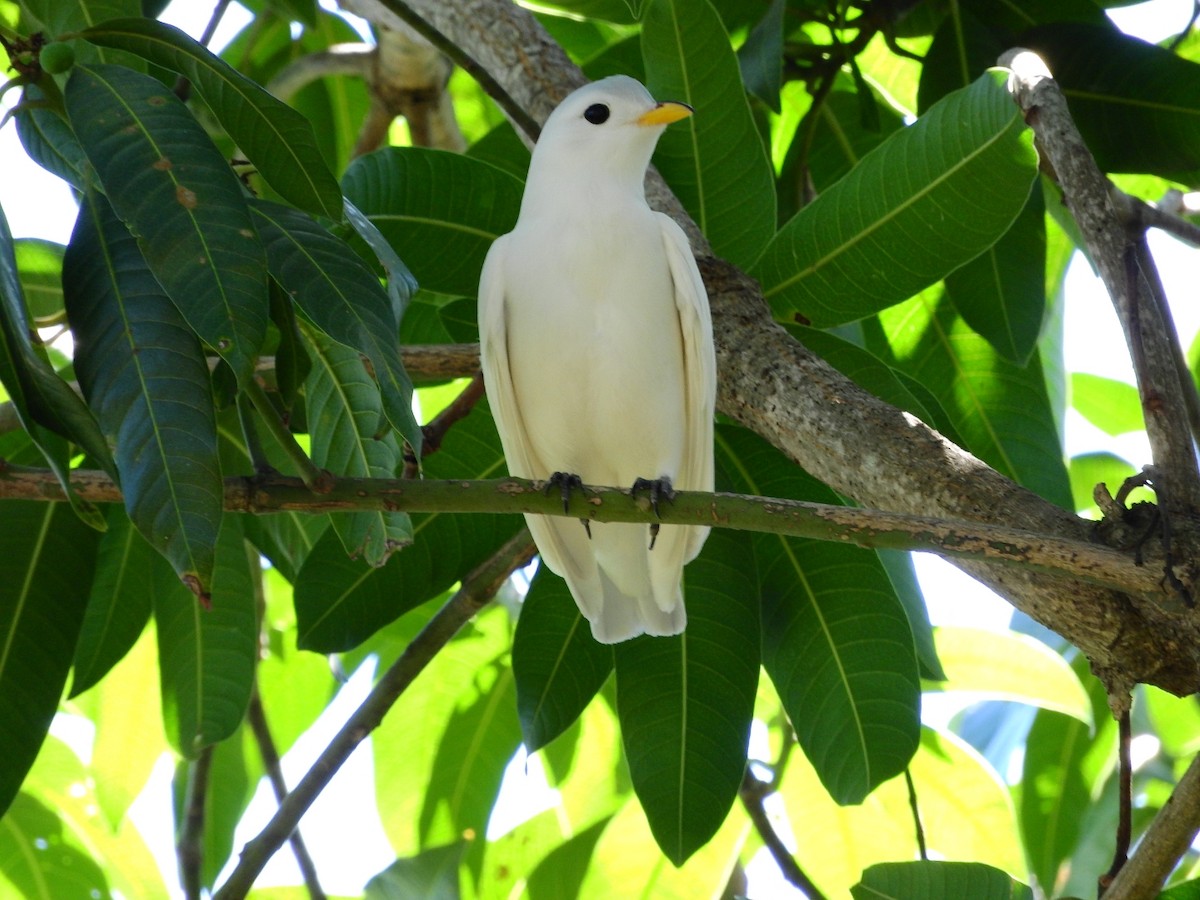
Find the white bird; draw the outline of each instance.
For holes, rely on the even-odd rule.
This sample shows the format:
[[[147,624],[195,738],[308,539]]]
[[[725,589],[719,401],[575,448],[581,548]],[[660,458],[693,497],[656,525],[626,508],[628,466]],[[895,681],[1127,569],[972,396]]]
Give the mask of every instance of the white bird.
[[[626,486],[645,478],[688,490],[713,490],[713,425],[716,371],[708,298],[685,234],[669,217],[648,208],[643,179],[658,138],[668,124],[693,114],[685,103],[656,102],[642,84],[626,76],[612,76],[574,91],[549,116],[534,150],[516,227],[493,242],[483,267],[479,296],[482,365],[486,388],[511,474],[540,481],[565,472],[589,484]],[[683,566],[697,556],[708,534],[708,527],[663,525],[653,542],[647,525],[592,523],[589,531],[568,517],[526,516],[544,564],[565,579],[596,640],[611,644],[643,634],[670,635],[684,631],[686,620],[681,584]]]

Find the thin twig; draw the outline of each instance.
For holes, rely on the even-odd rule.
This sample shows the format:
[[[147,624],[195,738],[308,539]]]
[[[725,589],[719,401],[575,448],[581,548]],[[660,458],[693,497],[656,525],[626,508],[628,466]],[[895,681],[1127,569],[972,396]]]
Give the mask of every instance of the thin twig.
[[[198,41],[203,46],[207,47],[213,38],[223,16],[232,0],[218,0],[207,24]],[[173,91],[179,99],[185,102],[189,99],[191,90],[191,82],[185,77],[181,75],[177,80]]]
[[[1150,566],[1138,566],[1128,553],[1085,540],[1062,538],[1001,526],[785,499],[726,493],[678,491],[669,506],[661,508],[663,523],[727,528],[854,544],[875,549],[924,550],[957,560],[978,560],[1015,566],[1024,570],[1053,574],[1146,597],[1163,606],[1185,607],[1177,596],[1160,585],[1160,575]],[[512,513],[565,516],[600,522],[652,523],[657,520],[646,498],[632,499],[629,489],[584,485],[584,491],[573,492],[566,512],[559,497],[544,494],[544,483],[514,478],[474,480],[335,478],[331,487],[317,495],[296,478],[273,474],[225,479],[225,510],[261,514],[298,511],[322,513],[368,510],[457,513]],[[51,471],[0,463],[0,499],[65,501],[62,486]],[[71,484],[78,497],[93,503],[120,502],[121,492],[103,472],[71,470]]]
[[[1122,868],[1104,894],[1104,900],[1137,900],[1156,896],[1167,878],[1191,845],[1200,829],[1200,754],[1192,761],[1165,804],[1160,810],[1138,843],[1137,849]]]
[[[433,617],[382,677],[306,774],[287,796],[267,826],[243,848],[239,862],[227,881],[213,896],[215,900],[229,900],[244,897],[267,862],[292,832],[315,799],[362,741],[379,725],[384,716],[413,681],[467,621],[488,603],[512,572],[529,562],[535,550],[529,533],[524,528],[490,558],[463,579],[461,588]]]
[[[759,780],[747,769],[744,775],[739,796],[757,832],[779,867],[783,876],[788,882],[804,892],[810,900],[825,900],[825,896],[800,867],[771,823],[763,802],[768,792],[767,785]]]
[[[205,811],[214,747],[210,745],[201,750],[197,758],[186,765],[187,781],[182,821],[179,828],[176,844],[176,851],[181,883],[187,900],[200,900],[203,888],[202,870],[204,854]]]
[[[438,450],[446,434],[453,425],[468,415],[475,405],[484,396],[484,384],[482,372],[478,370],[456,398],[426,425],[422,427],[422,460]],[[404,478],[416,478],[418,473],[417,459],[406,451]]]
[[[920,860],[928,860],[926,840],[921,819],[917,794],[910,768],[906,767],[904,771],[904,776],[909,798],[909,803],[913,819]]]
[[[282,804],[288,795],[287,786],[283,776],[281,760],[267,722],[262,700],[256,682],[247,709],[247,722],[253,734],[264,765],[264,769],[278,802]],[[325,900],[326,895],[320,884],[314,863],[297,828],[289,835],[288,840],[310,897],[314,900]]]
[[[1099,895],[1103,896],[1128,860],[1131,839],[1132,803],[1132,777],[1130,753],[1132,736],[1130,710],[1126,707],[1118,718],[1119,732],[1118,751],[1119,811],[1113,860],[1108,871],[1099,879],[1098,888]]]

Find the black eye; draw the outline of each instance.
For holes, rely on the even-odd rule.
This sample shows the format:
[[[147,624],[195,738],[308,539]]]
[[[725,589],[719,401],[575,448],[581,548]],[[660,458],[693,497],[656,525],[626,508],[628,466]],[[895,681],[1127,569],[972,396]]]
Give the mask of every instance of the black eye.
[[[606,105],[597,103],[590,106],[584,111],[584,118],[591,124],[598,125],[607,121],[610,115],[610,110]]]

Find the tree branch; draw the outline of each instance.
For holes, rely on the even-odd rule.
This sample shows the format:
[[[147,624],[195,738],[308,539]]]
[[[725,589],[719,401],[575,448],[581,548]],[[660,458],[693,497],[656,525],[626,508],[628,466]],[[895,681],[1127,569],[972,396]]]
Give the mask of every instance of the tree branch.
[[[179,824],[176,845],[176,853],[181,883],[186,900],[200,900],[203,890],[202,874],[206,804],[214,747],[208,746],[201,750],[197,758],[186,763],[187,780],[183,808],[183,821]]]
[[[653,171],[647,177],[647,200],[680,222],[697,253],[710,298],[718,358],[719,409],[766,438],[815,477],[864,506],[961,520],[980,521],[1083,541],[1088,527],[1070,513],[1019,487],[920,422],[865,391],[804,348],[772,320],[758,285],[726,262],[710,258],[702,233]],[[959,560],[960,567],[987,584],[1027,614],[1064,636],[1089,656],[1094,670],[1118,696],[1138,682],[1153,683],[1179,695],[1200,690],[1200,634],[1174,611],[1117,592],[1007,566]],[[586,80],[528,11],[505,0],[405,0],[413,10],[485,68],[523,109],[542,121],[562,97]],[[382,0],[343,0],[360,14],[385,24],[389,14]]]
[[[825,896],[800,867],[775,830],[765,809],[763,801],[769,791],[766,783],[760,781],[747,768],[739,792],[739,796],[756,830],[787,881],[804,892],[810,900],[825,900]]]
[[[1200,832],[1200,755],[1194,758],[1167,801],[1142,837],[1135,852],[1121,869],[1103,895],[1105,900],[1137,900],[1156,896],[1169,875]]]
[[[288,793],[282,770],[281,760],[267,722],[261,696],[255,683],[247,709],[247,722],[253,734],[263,762],[265,772],[279,804],[283,803]],[[320,884],[314,863],[297,828],[287,838],[311,899],[315,900],[325,900],[326,895]]]
[[[665,524],[703,525],[846,543],[877,549],[929,551],[949,558],[996,562],[1034,571],[1061,575],[1150,597],[1163,604],[1178,602],[1174,594],[1162,586],[1153,566],[1139,566],[1131,554],[1085,540],[1042,535],[1010,527],[793,500],[728,493],[677,491],[670,504],[659,507]],[[566,511],[559,494],[548,495],[544,483],[515,478],[467,480],[337,478],[316,494],[298,478],[272,473],[261,476],[232,477],[225,479],[225,510],[261,515],[282,512],[332,513],[365,510],[458,513],[525,513],[571,517],[597,522],[653,523],[659,520],[645,497],[632,497],[628,489],[592,486],[573,492]],[[0,465],[0,499],[65,501],[61,484],[50,470]],[[73,470],[71,484],[80,498],[96,503],[120,502],[121,493],[105,473],[89,470]]]
[[[231,900],[245,896],[266,863],[294,830],[307,809],[357,747],[377,726],[402,694],[433,658],[474,615],[488,603],[512,572],[529,562],[535,550],[529,533],[523,529],[489,559],[463,578],[461,588],[428,623],[376,684],[368,696],[329,744],[311,768],[281,804],[275,815],[263,830],[243,848],[239,862],[229,878],[213,896],[215,900]]]
[[[1012,94],[1034,131],[1036,144],[1063,189],[1065,202],[1079,226],[1092,259],[1112,299],[1126,336],[1138,381],[1144,417],[1156,467],[1170,479],[1170,490],[1159,498],[1159,505],[1175,520],[1200,511],[1200,474],[1185,412],[1188,407],[1175,363],[1180,352],[1169,312],[1154,294],[1158,276],[1150,254],[1137,252],[1145,230],[1139,228],[1133,236],[1123,225],[1111,198],[1109,182],[1099,170],[1070,115],[1065,98],[1043,62],[1036,54],[1018,47],[1003,54],[999,64],[1012,67]]]

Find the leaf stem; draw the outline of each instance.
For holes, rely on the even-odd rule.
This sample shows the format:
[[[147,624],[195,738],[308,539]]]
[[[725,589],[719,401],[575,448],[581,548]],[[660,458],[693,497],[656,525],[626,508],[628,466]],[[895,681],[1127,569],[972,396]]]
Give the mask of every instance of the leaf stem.
[[[332,483],[332,476],[326,471],[315,465],[300,446],[295,437],[282,421],[278,411],[256,377],[246,379],[243,390],[258,411],[265,425],[300,473],[300,478],[306,488],[317,493],[324,493],[326,488]]]

